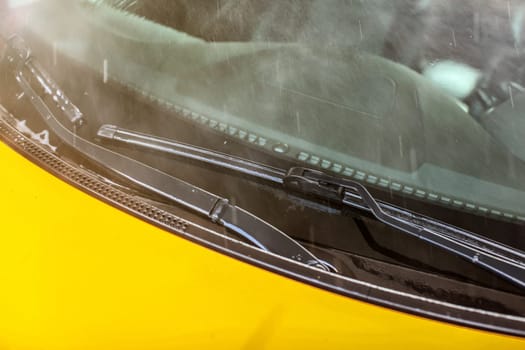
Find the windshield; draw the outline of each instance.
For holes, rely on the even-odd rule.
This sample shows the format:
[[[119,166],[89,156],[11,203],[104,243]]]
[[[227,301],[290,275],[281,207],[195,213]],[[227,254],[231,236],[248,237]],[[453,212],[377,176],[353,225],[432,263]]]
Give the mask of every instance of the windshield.
[[[519,221],[525,220],[525,122],[521,54],[525,7],[520,1],[438,1],[310,1],[288,2],[266,1],[42,1],[23,11],[24,30],[53,49],[49,57],[65,56],[100,74],[104,82],[116,83],[174,111],[177,115],[234,138],[247,148],[255,148],[277,157],[358,180],[377,188],[464,211]],[[163,130],[164,137],[179,121],[142,116],[140,120],[116,121],[139,130]],[[112,122],[110,112],[101,107],[97,122]],[[20,1],[9,1],[15,8]]]
[[[327,282],[337,290],[371,301],[380,289],[389,296],[379,298],[387,304],[407,291],[412,296],[511,315],[525,315],[523,299],[525,234],[525,66],[521,60],[525,18],[525,2],[490,0],[441,1],[403,0],[309,0],[288,2],[265,0],[174,0],[142,1],[110,0],[50,0],[42,1],[8,1],[0,6],[0,139],[28,154],[31,141],[43,147],[29,159],[86,191],[161,228],[233,256],[285,274],[304,268],[298,275],[313,284]],[[423,309],[415,302],[402,302],[418,314]],[[354,294],[364,287],[366,296]],[[468,321],[462,313],[456,320]]]
[[[321,270],[368,282],[392,285],[394,289],[467,306],[483,304],[481,288],[493,288],[489,295],[499,302],[484,309],[498,311],[516,308],[505,293],[522,293],[525,219],[524,82],[521,48],[525,3],[496,1],[345,1],[341,0],[284,2],[247,0],[209,1],[81,1],[50,0],[46,1],[9,1],[0,11],[0,70],[0,119],[59,158],[100,176],[105,184],[96,186],[93,179],[86,181],[96,194],[107,184],[126,193],[115,204],[173,232],[181,229],[166,218],[176,214],[218,235],[227,252],[231,244],[250,244],[266,252]],[[458,294],[442,293],[440,277],[448,278]],[[131,206],[128,197],[137,195],[144,204]]]

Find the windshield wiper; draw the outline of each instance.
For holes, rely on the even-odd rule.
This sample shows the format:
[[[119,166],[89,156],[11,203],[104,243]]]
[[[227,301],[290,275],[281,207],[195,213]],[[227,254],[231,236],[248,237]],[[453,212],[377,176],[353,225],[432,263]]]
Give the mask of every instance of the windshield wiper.
[[[390,226],[452,253],[496,274],[525,289],[525,253],[478,235],[375,199],[363,185],[355,181],[330,175],[316,170],[299,167],[284,170],[192,145],[117,127],[113,125],[103,125],[98,132],[99,138],[195,160],[282,185],[285,190],[303,194],[308,197],[315,197],[370,212],[378,220]]]
[[[115,152],[82,138],[61,123],[45,100],[50,100],[67,118],[71,128],[75,129],[82,126],[85,118],[33,58],[29,49],[19,37],[9,39],[4,61],[12,71],[18,84],[53,133],[65,143],[101,165],[142,188],[200,214],[240,236],[259,248],[300,262],[325,271],[338,272],[334,267],[316,257],[296,241],[275,227],[260,218],[237,206],[230,204],[228,200],[200,188],[143,163]]]
[[[286,175],[286,171],[273,167],[204,148],[185,143],[118,127],[114,125],[104,124],[98,130],[97,135],[103,140],[116,141],[120,143],[135,146],[202,162],[268,181],[279,184],[283,184]]]
[[[464,258],[472,263],[490,271],[525,289],[525,253],[472,233],[375,199],[362,184],[352,180],[332,176],[316,170],[297,167],[285,170],[223,154],[215,151],[112,126],[105,125],[99,129],[98,136],[104,139],[116,141],[203,162],[279,184],[286,190],[303,194],[308,197],[315,197],[371,212],[376,219],[390,226]],[[80,137],[61,124],[29,81],[36,81],[37,90],[51,98],[66,115],[73,128],[80,126],[83,119],[73,110],[70,102],[32,58],[29,49],[16,37],[9,41],[6,55],[8,63],[15,73],[15,78],[52,131],[66,143],[129,180],[180,205],[195,211],[226,227],[261,248],[326,270],[334,270],[329,265],[321,261],[290,237],[259,218],[231,204],[227,200],[135,160],[114,152]],[[24,75],[29,73],[31,80]]]

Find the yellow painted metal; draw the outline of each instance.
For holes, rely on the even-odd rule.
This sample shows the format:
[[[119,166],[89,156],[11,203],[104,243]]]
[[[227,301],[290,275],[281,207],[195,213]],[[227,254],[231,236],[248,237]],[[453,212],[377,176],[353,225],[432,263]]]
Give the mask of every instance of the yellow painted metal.
[[[300,283],[235,260],[165,232],[111,207],[57,179],[0,143],[1,224],[0,247],[0,349],[182,349],[187,348],[306,349],[375,348],[463,349],[467,348],[508,349],[525,349],[525,340],[461,327],[409,315],[354,300]]]

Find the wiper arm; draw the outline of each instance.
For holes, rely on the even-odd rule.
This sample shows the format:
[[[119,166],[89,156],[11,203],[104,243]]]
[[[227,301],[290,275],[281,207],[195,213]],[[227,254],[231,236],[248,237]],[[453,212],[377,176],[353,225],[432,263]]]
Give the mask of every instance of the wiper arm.
[[[355,181],[331,176],[316,170],[297,167],[290,170],[285,179],[286,186],[300,192],[338,202],[347,205],[370,211],[378,220],[392,227],[466,259],[472,263],[491,271],[525,289],[525,253],[480,236],[400,208],[377,201],[363,185]]]
[[[180,142],[129,130],[110,125],[104,125],[99,129],[98,136],[104,139],[199,161],[279,184],[286,190],[300,193],[309,197],[316,197],[370,212],[378,220],[390,226],[452,253],[496,274],[525,289],[525,253],[472,233],[375,199],[363,185],[355,181],[332,176],[316,170],[297,167],[287,171]]]
[[[296,241],[278,229],[256,216],[237,206],[230,204],[228,200],[200,188],[138,161],[115,152],[82,138],[61,123],[44,100],[52,100],[56,107],[66,115],[72,128],[80,127],[84,121],[83,116],[45,72],[32,58],[30,52],[21,39],[15,37],[9,40],[6,55],[7,63],[14,73],[17,82],[53,133],[64,142],[99,164],[137,185],[208,218],[214,222],[241,236],[259,248],[306,264],[327,271],[337,271],[332,266],[320,260]]]

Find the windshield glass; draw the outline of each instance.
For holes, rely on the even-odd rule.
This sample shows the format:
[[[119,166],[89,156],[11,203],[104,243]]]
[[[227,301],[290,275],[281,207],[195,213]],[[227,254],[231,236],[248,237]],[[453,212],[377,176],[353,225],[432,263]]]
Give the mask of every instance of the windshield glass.
[[[328,277],[331,290],[356,292],[354,283],[364,290],[364,300],[377,298],[372,289],[386,293],[385,306],[403,293],[460,306],[524,316],[523,287],[525,283],[525,75],[521,58],[525,23],[525,2],[492,0],[312,0],[288,1],[258,0],[80,0],[8,1],[0,4],[0,138],[44,168],[81,189],[167,231],[232,256],[321,286]],[[415,313],[423,309],[415,300],[410,306]],[[457,320],[471,322],[461,314]]]
[[[515,221],[525,221],[525,103],[521,57],[525,18],[525,3],[521,1],[475,0],[458,1],[388,0],[353,1],[333,0],[292,2],[247,0],[202,1],[188,0],[152,1],[122,1],[110,0],[60,1],[34,1],[30,7],[22,6],[28,1],[8,1],[12,9],[21,6],[23,31],[48,47],[49,60],[56,63],[57,57],[66,57],[99,74],[104,83],[117,84],[175,112],[173,119],[141,117],[130,120],[113,120],[111,111],[101,105],[96,116],[87,116],[98,125],[111,122],[140,131],[161,131],[165,137],[178,126],[178,117],[196,123],[199,128],[212,129],[234,139],[244,147],[257,149],[274,157],[355,179],[375,188],[463,211]]]

